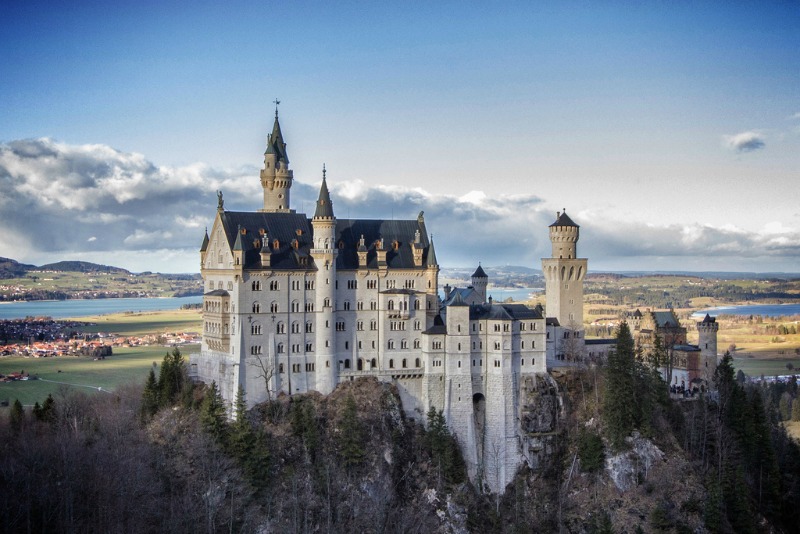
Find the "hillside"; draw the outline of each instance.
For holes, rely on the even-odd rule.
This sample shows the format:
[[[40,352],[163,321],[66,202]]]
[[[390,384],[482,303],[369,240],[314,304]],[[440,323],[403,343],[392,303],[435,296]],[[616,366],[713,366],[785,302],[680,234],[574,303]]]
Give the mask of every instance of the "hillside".
[[[122,268],[79,261],[65,261],[39,266],[21,264],[12,259],[2,258],[0,262],[0,300],[50,300],[137,297],[158,297],[202,295],[202,281],[199,274],[165,274],[148,272],[134,273]]]

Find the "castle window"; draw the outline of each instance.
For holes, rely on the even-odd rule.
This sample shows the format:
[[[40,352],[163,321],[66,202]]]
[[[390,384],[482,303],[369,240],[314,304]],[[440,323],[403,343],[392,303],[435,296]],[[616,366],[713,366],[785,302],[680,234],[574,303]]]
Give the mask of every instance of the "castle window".
[[[359,331],[363,331],[363,321],[358,321],[357,324],[357,330]]]
[[[285,332],[285,324],[282,322],[278,322],[276,326],[276,333],[279,334],[284,334]]]
[[[461,325],[457,325],[457,330],[460,334],[461,330]]]
[[[494,367],[499,368],[501,366],[500,361],[501,360],[495,360],[494,363]]]
[[[363,301],[359,300],[357,303],[357,310],[361,311],[362,309],[363,311]]]
[[[262,331],[262,326],[258,323],[252,323],[251,326],[251,335],[261,335]]]
[[[344,346],[345,350],[349,350],[349,341],[345,341],[344,344]]]
[[[315,370],[315,363],[306,363],[306,372],[314,372]]]
[[[330,298],[325,298],[323,303],[323,307],[330,307],[331,305],[331,303]]]
[[[279,365],[279,373],[282,374],[284,373],[284,365],[285,364],[281,363]]]
[[[291,305],[292,312],[299,312],[300,310],[300,305],[298,301],[293,301]]]
[[[500,325],[498,324],[494,324],[494,330],[495,332],[499,332],[500,330]]]
[[[525,341],[521,341],[521,349],[525,349]]]
[[[402,368],[407,368],[407,361],[406,359],[402,359]]]
[[[377,330],[377,321],[375,320],[371,320],[370,323],[370,330],[375,331],[373,330]]]
[[[347,288],[350,289],[357,289],[357,280],[348,280],[347,284]]]
[[[343,321],[337,321],[335,327],[336,331],[344,331],[345,329],[345,322]]]
[[[461,349],[461,343],[458,343],[457,348],[457,349],[460,353]]]
[[[262,347],[259,345],[255,345],[250,347],[250,351],[251,355],[258,355],[262,354]]]
[[[314,310],[314,304],[311,302],[306,302],[305,307],[305,311],[308,312],[313,312]]]
[[[420,363],[420,358],[416,358],[415,361],[415,367],[419,368],[421,366]]]
[[[273,301],[270,305],[270,309],[271,313],[277,313],[279,310],[279,306],[277,302]]]
[[[313,290],[315,289],[315,285],[313,280],[306,280],[305,283],[305,289],[308,290]]]
[[[420,302],[417,298],[414,302],[414,310],[420,310]]]
[[[307,352],[313,352],[313,344],[311,343],[306,343],[305,350]]]
[[[419,349],[421,346],[420,340],[419,339],[415,339],[413,345],[413,346],[415,349]]]
[[[472,342],[472,350],[475,350],[476,348],[476,343],[474,342]]]
[[[260,313],[260,303],[256,302],[254,302],[252,306],[252,312],[255,313]]]
[[[367,280],[367,288],[370,289],[377,289],[377,280]]]
[[[270,291],[275,291],[279,290],[279,282],[274,280],[270,282]]]
[[[494,345],[494,349],[496,350],[500,350],[500,344],[499,342],[495,342]]]
[[[253,281],[251,285],[253,291],[261,291],[262,287],[261,285],[261,281]]]
[[[408,345],[407,340],[403,339],[402,341],[401,339],[401,349],[407,349],[408,347]]]
[[[376,348],[376,342],[373,340],[371,343],[371,348],[374,349]]]
[[[348,301],[344,301],[343,305],[343,309],[346,311],[349,311],[350,309],[350,302]]]
[[[394,368],[394,361],[395,360],[391,359],[389,361],[389,368],[392,369]]]
[[[309,321],[305,323],[305,332],[308,333],[312,333],[313,331],[313,322]]]
[[[291,332],[294,333],[300,333],[300,326],[298,322],[293,322],[291,326]]]
[[[460,368],[461,368],[461,363],[460,359],[457,363],[457,367]],[[459,386],[460,388],[460,383]]]
[[[359,358],[357,361],[357,369],[358,371],[362,371],[363,369],[363,359]]]
[[[415,320],[414,325],[414,329],[415,331],[419,331],[421,327],[420,325],[420,321],[419,320]]]
[[[284,344],[282,343],[278,343],[277,348],[277,353],[281,354],[284,353],[285,349]]]
[[[375,301],[371,301],[370,304],[370,310],[374,310],[373,311],[377,309],[377,303]]]
[[[370,362],[370,365],[371,369],[375,369],[377,367],[377,363],[375,358],[372,358]]]
[[[390,300],[388,302],[388,310],[394,310],[394,301]]]
[[[297,363],[296,364],[292,364],[292,372],[295,373],[299,373],[301,370],[301,364]]]
[[[521,359],[521,366],[524,366],[525,364],[525,360],[523,359]]]
[[[387,344],[387,348],[391,350],[393,350],[395,347],[394,340],[388,340]]]
[[[344,368],[346,369],[350,369],[350,359],[345,359],[344,362]]]

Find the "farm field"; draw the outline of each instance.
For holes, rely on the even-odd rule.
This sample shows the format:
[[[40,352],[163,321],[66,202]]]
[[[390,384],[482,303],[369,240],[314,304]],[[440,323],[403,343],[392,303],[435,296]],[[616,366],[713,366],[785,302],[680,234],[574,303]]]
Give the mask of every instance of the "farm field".
[[[81,329],[86,332],[96,332],[113,333],[127,336],[131,336],[169,332],[200,332],[202,327],[201,311],[197,309],[190,310],[178,310],[147,312],[122,313],[94,316],[78,317],[70,318],[79,321],[96,323]]]
[[[103,360],[80,357],[35,358],[13,357],[0,358],[0,374],[24,371],[32,376],[36,375],[41,380],[18,381],[0,384],[0,400],[8,399],[11,403],[18,398],[23,405],[29,406],[37,402],[42,403],[48,394],[56,394],[60,388],[75,389],[89,393],[106,394],[97,389],[112,391],[118,386],[129,383],[144,383],[149,369],[155,363],[159,365],[165,354],[172,348],[161,346],[149,346],[145,347],[115,347],[113,355]],[[187,345],[180,348],[186,359],[190,352],[198,350],[199,345]]]

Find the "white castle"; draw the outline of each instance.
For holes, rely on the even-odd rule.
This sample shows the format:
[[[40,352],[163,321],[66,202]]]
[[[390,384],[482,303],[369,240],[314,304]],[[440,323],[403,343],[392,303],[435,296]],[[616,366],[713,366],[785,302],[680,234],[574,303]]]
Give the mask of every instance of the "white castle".
[[[583,350],[583,284],[588,260],[577,257],[578,226],[563,212],[549,228],[553,254],[541,262],[546,281],[546,318],[538,309],[487,300],[488,276],[479,265],[468,288],[445,288],[445,299],[439,298],[439,264],[422,214],[411,220],[340,219],[335,216],[324,169],[314,216],[310,218],[291,209],[290,196],[293,178],[276,110],[273,131],[268,138],[261,178],[264,208],[251,212],[225,211],[221,192],[215,219],[201,246],[201,272],[204,286],[202,351],[189,357],[192,376],[207,383],[216,382],[224,399],[232,403],[241,384],[249,406],[275,397],[278,393],[331,392],[340,382],[368,376],[396,384],[408,415],[422,421],[431,406],[441,411],[461,444],[470,477],[493,491],[501,493],[524,461],[536,463],[535,426],[526,414],[541,390],[553,390],[547,366],[558,365],[566,350]],[[608,347],[597,345],[591,350],[602,351]]]

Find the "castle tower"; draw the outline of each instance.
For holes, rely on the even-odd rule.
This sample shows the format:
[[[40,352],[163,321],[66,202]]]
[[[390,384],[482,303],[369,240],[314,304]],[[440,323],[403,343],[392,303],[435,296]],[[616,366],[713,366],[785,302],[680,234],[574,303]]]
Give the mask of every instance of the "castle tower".
[[[698,344],[701,350],[701,356],[706,357],[713,358],[716,366],[717,350],[717,333],[719,329],[719,325],[714,317],[707,314],[703,320],[697,323],[697,327],[699,338]]]
[[[471,279],[472,285],[479,297],[481,303],[485,303],[487,299],[488,276],[480,265],[472,275]]]
[[[277,103],[280,102],[276,100],[275,120],[272,132],[267,139],[267,145],[264,157],[264,167],[259,174],[263,190],[264,206],[261,212],[283,212],[290,213],[294,211],[290,209],[290,191],[293,180],[293,171],[288,168],[289,162],[286,150],[286,144],[283,139],[278,118]]]
[[[329,394],[336,386],[338,374],[336,364],[334,318],[335,300],[336,262],[338,251],[335,242],[336,221],[326,181],[326,171],[323,165],[323,179],[320,190],[315,213],[312,219],[313,235],[313,247],[310,251],[317,268],[315,284],[316,290],[315,310],[317,314],[315,342],[315,364],[316,390],[323,394]]]
[[[550,225],[550,238],[552,246],[551,258],[542,258],[542,268],[546,283],[546,316],[557,318],[561,326],[577,330],[583,330],[583,283],[586,273],[588,260],[584,258],[577,258],[577,251],[576,247],[579,236],[579,226],[572,221],[565,212],[557,212],[556,221]]]

